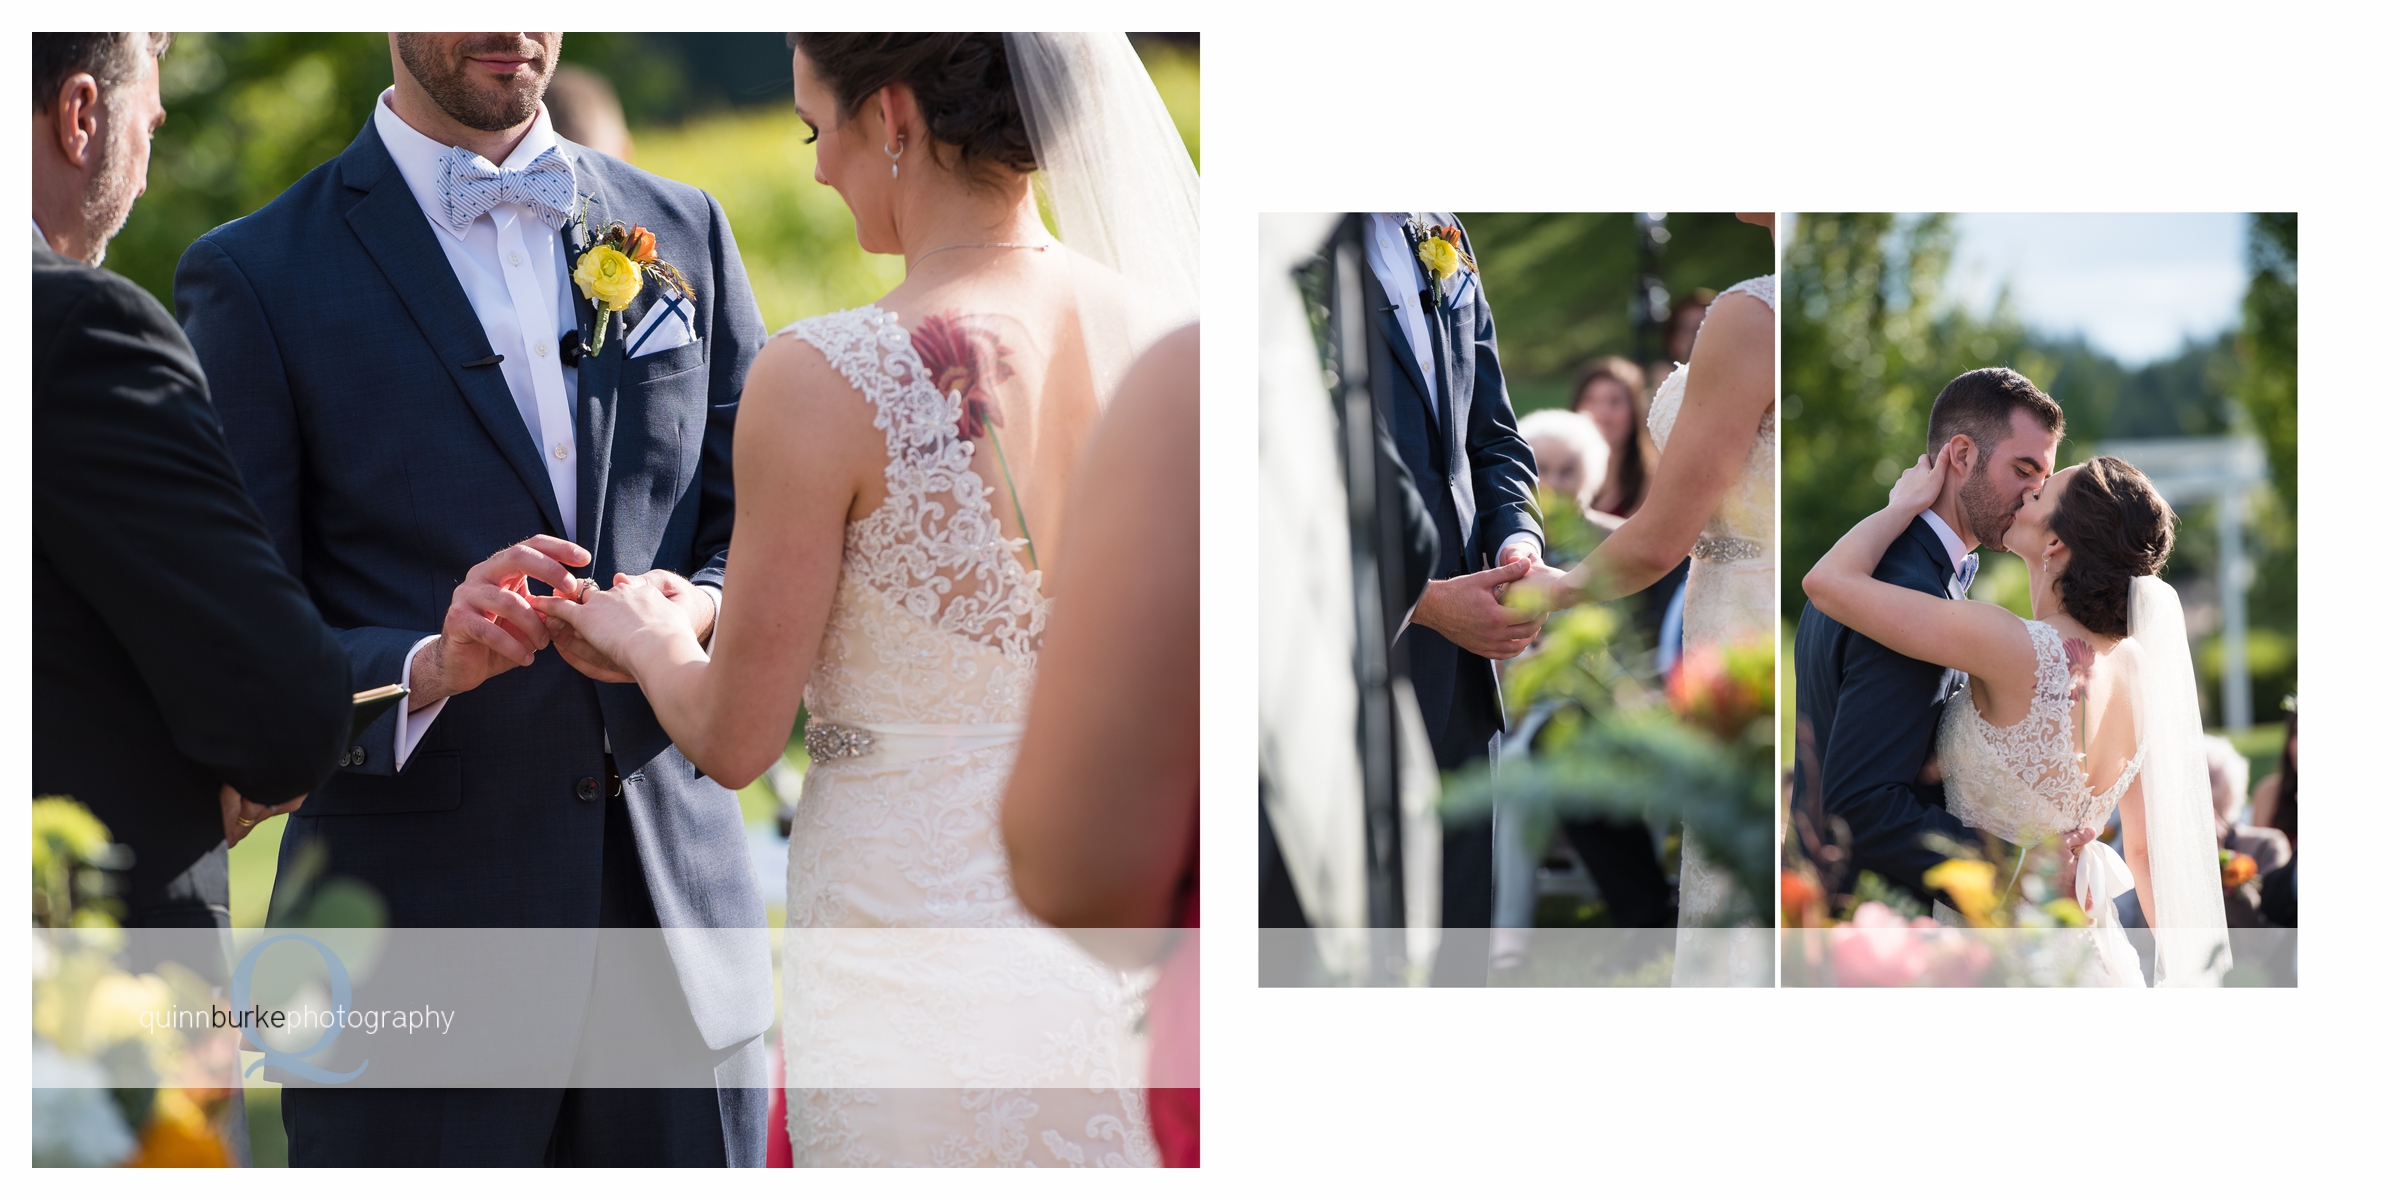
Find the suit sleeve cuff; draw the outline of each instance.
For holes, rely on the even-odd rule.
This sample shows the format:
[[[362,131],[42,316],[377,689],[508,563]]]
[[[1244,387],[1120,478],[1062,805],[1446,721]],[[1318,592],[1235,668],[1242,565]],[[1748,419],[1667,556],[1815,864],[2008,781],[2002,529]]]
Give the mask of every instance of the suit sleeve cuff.
[[[402,712],[395,722],[395,744],[394,767],[395,774],[401,770],[429,727],[448,703],[446,697],[421,709]],[[423,638],[415,644],[404,658],[399,682],[406,687],[412,673],[414,659],[439,638],[438,634]]]
[[[721,588],[711,584],[697,583],[696,587],[708,593],[712,601],[714,616],[711,622],[709,637],[702,642],[704,651],[713,651],[713,641],[715,633],[722,627],[724,614]]]

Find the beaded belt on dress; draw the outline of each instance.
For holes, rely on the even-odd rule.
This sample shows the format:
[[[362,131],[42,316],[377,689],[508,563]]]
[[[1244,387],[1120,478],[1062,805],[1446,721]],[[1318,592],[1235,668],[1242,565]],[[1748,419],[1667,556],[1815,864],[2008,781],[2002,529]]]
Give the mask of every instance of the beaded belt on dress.
[[[839,723],[811,719],[802,737],[812,763],[821,764],[843,759],[858,759],[881,763],[894,763],[978,750],[1022,739],[1023,724],[947,724]]]
[[[1765,553],[1765,546],[1758,540],[1732,535],[1703,535],[1694,544],[1691,554],[1692,558],[1721,563],[1742,561],[1760,557]]]

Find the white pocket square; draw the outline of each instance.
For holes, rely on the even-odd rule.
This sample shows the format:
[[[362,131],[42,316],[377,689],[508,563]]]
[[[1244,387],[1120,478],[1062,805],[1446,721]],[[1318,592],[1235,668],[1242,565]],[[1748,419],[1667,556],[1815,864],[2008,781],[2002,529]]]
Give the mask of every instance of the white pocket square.
[[[627,337],[624,357],[631,359],[683,346],[697,340],[692,304],[681,295],[669,292],[650,309]]]

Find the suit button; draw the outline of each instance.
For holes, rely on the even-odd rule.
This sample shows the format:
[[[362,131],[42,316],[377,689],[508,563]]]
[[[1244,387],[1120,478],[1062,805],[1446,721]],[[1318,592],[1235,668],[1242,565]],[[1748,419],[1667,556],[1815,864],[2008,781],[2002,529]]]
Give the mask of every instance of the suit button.
[[[364,748],[355,746],[350,749],[347,761],[349,765],[363,765],[366,759]]]
[[[600,784],[594,777],[584,777],[576,785],[575,792],[578,799],[585,802],[592,802],[598,800],[600,793]]]

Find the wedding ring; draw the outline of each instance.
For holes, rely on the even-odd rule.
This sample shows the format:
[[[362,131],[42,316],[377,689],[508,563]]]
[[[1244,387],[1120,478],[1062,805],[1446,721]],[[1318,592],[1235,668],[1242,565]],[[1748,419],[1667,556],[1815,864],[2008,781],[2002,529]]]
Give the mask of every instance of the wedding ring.
[[[257,820],[246,818],[237,818],[238,823],[245,828],[252,827],[259,823]]]

